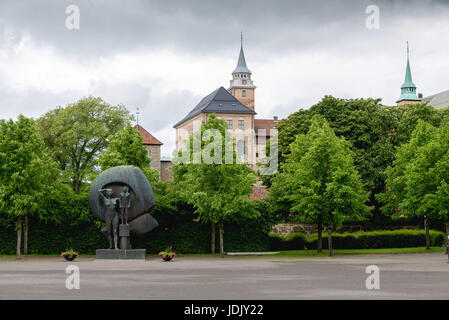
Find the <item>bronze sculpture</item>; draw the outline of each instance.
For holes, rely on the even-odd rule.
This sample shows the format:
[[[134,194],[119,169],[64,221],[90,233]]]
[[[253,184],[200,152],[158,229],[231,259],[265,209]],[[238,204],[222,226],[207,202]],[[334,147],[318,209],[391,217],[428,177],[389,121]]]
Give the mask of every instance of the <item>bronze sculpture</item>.
[[[109,241],[109,249],[113,248],[118,249],[118,234],[117,230],[118,226],[118,215],[117,208],[118,198],[112,198],[113,193],[113,189],[100,189],[98,191],[100,199],[102,200],[106,208],[105,220],[108,239]]]
[[[143,173],[139,168],[131,166],[117,166],[103,171],[92,183],[89,195],[89,200],[90,208],[95,217],[104,222],[107,226],[102,230],[107,236],[110,244],[109,249],[97,249],[97,259],[100,252],[108,258],[119,257],[121,260],[123,255],[120,251],[124,251],[124,256],[128,258],[133,253],[130,251],[146,251],[143,249],[136,249],[130,250],[131,245],[130,240],[131,235],[136,235],[146,233],[158,226],[157,221],[148,213],[155,204],[155,199],[151,186]],[[105,251],[114,248],[115,250]]]
[[[127,186],[123,187],[123,191],[119,194],[119,205],[121,213],[121,223],[124,224],[128,224],[128,210],[131,206],[131,201],[130,196],[129,189]]]

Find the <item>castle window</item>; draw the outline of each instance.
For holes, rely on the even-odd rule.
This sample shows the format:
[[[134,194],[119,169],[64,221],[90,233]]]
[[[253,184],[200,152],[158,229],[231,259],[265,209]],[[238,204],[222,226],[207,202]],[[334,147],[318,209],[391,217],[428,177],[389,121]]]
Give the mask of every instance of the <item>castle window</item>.
[[[233,120],[227,120],[227,125],[228,129],[233,129]]]
[[[244,120],[238,120],[238,128],[240,129],[244,129]]]
[[[242,93],[242,97],[246,97],[246,90],[243,90]]]

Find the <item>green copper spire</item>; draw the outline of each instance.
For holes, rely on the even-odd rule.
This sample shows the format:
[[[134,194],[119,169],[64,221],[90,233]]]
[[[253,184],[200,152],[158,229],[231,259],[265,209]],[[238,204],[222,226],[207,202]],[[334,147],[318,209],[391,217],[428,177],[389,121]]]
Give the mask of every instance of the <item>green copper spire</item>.
[[[412,77],[409,59],[409,45],[407,40],[407,62],[405,78],[404,82],[401,87],[401,95],[397,101],[396,100],[397,103],[403,101],[419,101],[422,99],[419,99],[416,93],[416,87],[412,81]]]

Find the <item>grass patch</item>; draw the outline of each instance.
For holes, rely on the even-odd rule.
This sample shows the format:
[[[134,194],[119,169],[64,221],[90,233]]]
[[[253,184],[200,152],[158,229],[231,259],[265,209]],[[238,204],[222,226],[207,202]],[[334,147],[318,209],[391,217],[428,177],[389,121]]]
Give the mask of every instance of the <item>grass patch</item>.
[[[417,253],[440,252],[444,252],[446,247],[432,247],[428,250],[424,247],[413,247],[411,248],[395,248],[373,249],[334,249],[334,255],[347,255],[370,254],[384,254],[407,253]],[[317,252],[317,250],[291,250],[287,251],[282,251],[278,254],[274,255],[267,255],[266,257],[296,257],[319,256],[328,256],[328,250],[324,250],[320,253]]]

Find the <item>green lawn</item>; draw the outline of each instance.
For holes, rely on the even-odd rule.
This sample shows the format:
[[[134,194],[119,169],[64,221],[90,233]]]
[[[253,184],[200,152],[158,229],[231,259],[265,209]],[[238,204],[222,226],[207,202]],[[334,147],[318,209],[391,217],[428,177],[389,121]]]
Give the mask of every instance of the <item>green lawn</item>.
[[[394,248],[372,249],[334,249],[334,255],[346,255],[369,254],[386,254],[409,253],[418,253],[439,252],[443,253],[445,251],[445,247],[431,247],[429,251],[424,247],[414,247],[412,248]],[[226,258],[256,257],[279,258],[307,258],[312,257],[316,258],[321,257],[328,257],[328,250],[324,250],[320,253],[317,252],[317,250],[291,250],[287,251],[282,251],[278,254],[264,255],[258,256],[252,255],[226,256]],[[214,255],[210,254],[179,254],[179,257],[218,257],[219,254]]]
[[[431,247],[429,251],[424,247],[415,247],[411,248],[395,248],[373,249],[334,249],[334,255],[341,255],[374,254],[384,254],[407,253],[415,253],[438,252],[444,252],[445,248],[443,247]],[[317,252],[317,250],[292,250],[288,251],[282,251],[278,254],[274,255],[269,255],[275,257],[293,257],[322,256],[328,256],[328,250],[324,250],[320,253]]]

